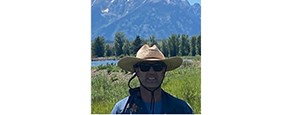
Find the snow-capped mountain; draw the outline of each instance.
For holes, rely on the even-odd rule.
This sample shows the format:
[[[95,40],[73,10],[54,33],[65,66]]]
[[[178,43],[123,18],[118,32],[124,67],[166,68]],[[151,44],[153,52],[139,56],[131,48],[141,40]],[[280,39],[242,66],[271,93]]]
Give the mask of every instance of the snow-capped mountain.
[[[98,36],[104,36],[107,42],[112,41],[116,32],[123,32],[129,40],[134,39],[138,34],[143,38],[149,38],[149,36],[154,35],[158,39],[164,39],[173,34],[187,34],[191,36],[194,35],[199,35],[201,30],[200,26],[201,6],[198,4],[190,5],[187,0],[91,0],[92,22],[91,21],[92,29],[92,40]]]

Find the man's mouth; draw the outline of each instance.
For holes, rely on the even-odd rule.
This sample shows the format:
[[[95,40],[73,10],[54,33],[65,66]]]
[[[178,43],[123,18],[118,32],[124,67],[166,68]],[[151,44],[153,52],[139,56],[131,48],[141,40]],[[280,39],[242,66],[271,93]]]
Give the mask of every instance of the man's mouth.
[[[154,77],[148,77],[147,80],[149,82],[155,82],[157,79]]]
[[[147,79],[153,80],[156,78],[154,77],[150,77]]]

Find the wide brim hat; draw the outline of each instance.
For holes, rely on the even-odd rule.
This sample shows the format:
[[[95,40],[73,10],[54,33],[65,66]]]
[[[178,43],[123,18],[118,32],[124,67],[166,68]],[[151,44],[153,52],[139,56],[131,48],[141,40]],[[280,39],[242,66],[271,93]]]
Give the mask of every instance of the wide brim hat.
[[[139,49],[136,55],[136,57],[125,57],[119,60],[117,64],[119,67],[125,70],[130,72],[134,72],[134,68],[133,65],[135,65],[137,63],[147,61],[160,61],[165,63],[167,67],[166,71],[168,71],[173,70],[177,68],[181,65],[183,61],[181,58],[177,57],[165,58],[165,57],[162,52],[158,49],[156,45],[154,45],[151,47],[150,47],[146,44]]]

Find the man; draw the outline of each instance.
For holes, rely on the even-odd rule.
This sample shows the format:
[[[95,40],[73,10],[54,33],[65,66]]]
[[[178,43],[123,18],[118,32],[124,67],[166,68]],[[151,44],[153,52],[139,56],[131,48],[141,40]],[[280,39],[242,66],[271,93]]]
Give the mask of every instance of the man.
[[[144,114],[148,113],[155,114],[192,114],[193,112],[190,106],[186,102],[175,97],[169,94],[161,89],[161,85],[165,76],[166,71],[170,71],[175,69],[179,67],[182,63],[183,59],[176,57],[166,59],[160,50],[154,45],[151,48],[147,45],[143,45],[137,53],[136,57],[127,57],[123,58],[118,62],[118,66],[127,71],[134,73],[133,77],[131,77],[128,83],[130,96],[127,97],[117,102],[112,111],[112,114],[131,114],[135,113],[140,114]],[[140,87],[134,88],[130,88],[130,81],[137,75],[140,83]]]

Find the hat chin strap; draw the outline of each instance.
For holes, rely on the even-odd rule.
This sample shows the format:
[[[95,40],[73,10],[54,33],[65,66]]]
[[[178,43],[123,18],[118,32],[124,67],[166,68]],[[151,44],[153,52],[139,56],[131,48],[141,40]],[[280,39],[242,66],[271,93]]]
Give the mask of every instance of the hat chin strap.
[[[154,93],[156,90],[160,88],[163,80],[162,80],[158,87],[154,88],[156,89],[151,90],[147,88],[147,87],[142,84],[142,82],[140,82],[141,86],[143,87],[150,92],[151,92],[151,101],[150,112],[152,109],[152,114],[154,114],[154,104],[155,100]]]
[[[163,79],[165,78],[165,71],[164,74],[162,75],[164,75],[162,80],[158,87],[154,88],[156,89],[151,90],[149,89],[145,86],[143,84],[139,79],[139,81],[142,87],[144,87],[147,91],[151,92],[151,103],[150,110],[152,110],[152,114],[154,114],[154,101],[155,103],[154,91],[155,91],[160,88],[162,83],[163,83]],[[134,75],[129,79],[128,84],[129,88],[132,89],[132,87],[130,85],[131,80],[135,77],[136,77],[136,73],[134,73]]]
[[[130,85],[131,80],[136,77],[136,73],[134,73],[132,77],[129,79],[128,83],[128,87],[131,89],[133,89]]]
[[[142,84],[142,81],[141,83],[139,79],[139,81],[141,85],[142,86],[147,90],[150,92],[153,92],[159,88],[160,88],[162,83],[165,76],[163,76],[163,78],[161,82],[158,87],[157,87],[153,90],[148,89],[147,87]],[[130,86],[130,83],[134,77],[135,78],[137,76],[135,72],[132,77],[131,77],[128,82],[128,86],[130,89],[134,89]]]
[[[162,82],[159,84],[159,86],[158,86],[152,90],[151,90],[144,85],[139,79],[139,81],[142,87],[144,87],[147,91],[151,92],[151,101],[150,112],[152,109],[152,114],[154,114],[154,103],[155,101],[154,92],[161,87],[161,85],[163,82],[163,80],[165,77],[165,76],[162,77],[164,78],[160,81]],[[165,75],[166,74],[162,74],[164,75]]]

